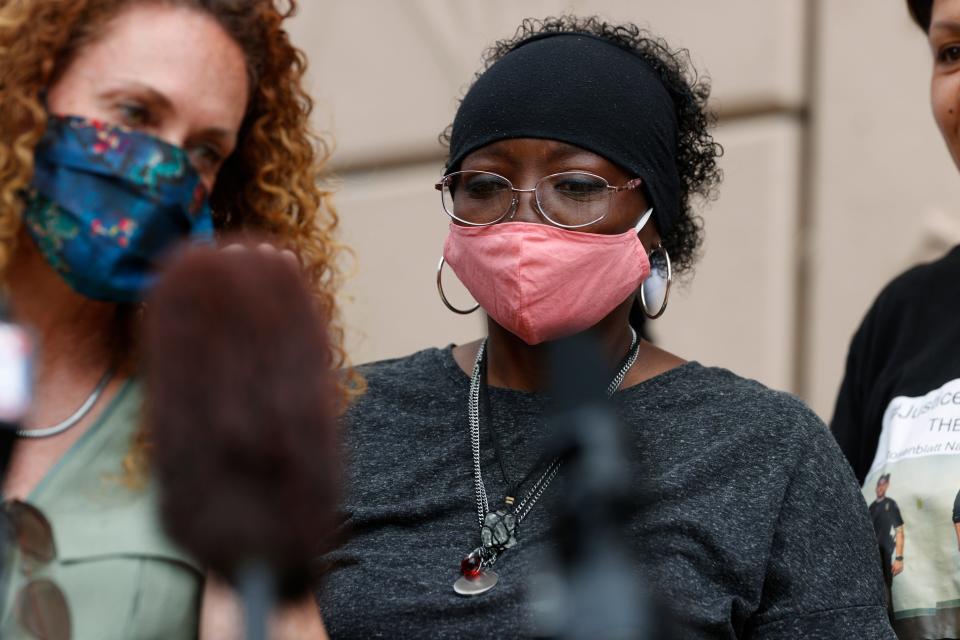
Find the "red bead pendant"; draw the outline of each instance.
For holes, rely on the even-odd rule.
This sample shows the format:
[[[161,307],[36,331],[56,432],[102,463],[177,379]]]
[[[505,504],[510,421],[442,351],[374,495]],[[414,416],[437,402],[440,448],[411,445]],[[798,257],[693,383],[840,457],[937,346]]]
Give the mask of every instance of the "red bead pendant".
[[[453,588],[456,593],[463,596],[476,596],[492,589],[500,579],[496,573],[488,568],[483,569],[483,559],[480,549],[476,549],[462,559],[460,568],[462,575],[454,583]]]
[[[480,575],[482,566],[482,561],[479,553],[475,551],[467,555],[461,562],[460,569],[463,576],[471,580],[476,578]]]

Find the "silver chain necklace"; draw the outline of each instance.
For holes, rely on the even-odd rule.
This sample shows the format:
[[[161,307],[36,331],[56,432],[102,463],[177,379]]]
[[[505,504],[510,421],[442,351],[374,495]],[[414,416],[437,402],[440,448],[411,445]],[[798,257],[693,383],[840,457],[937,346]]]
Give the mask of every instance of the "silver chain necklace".
[[[562,460],[558,457],[550,461],[546,469],[520,501],[510,511],[504,510],[491,511],[480,465],[480,433],[479,404],[481,373],[487,342],[485,338],[479,348],[472,373],[468,404],[468,418],[471,443],[476,507],[480,531],[481,545],[469,553],[461,562],[461,575],[452,586],[459,595],[478,595],[492,589],[498,582],[498,575],[490,569],[503,551],[517,545],[517,529],[557,474]],[[631,327],[631,345],[623,366],[608,386],[606,392],[608,397],[613,395],[620,387],[624,378],[636,361],[639,350],[639,341],[635,330]],[[507,504],[512,505],[512,498],[507,498]]]
[[[23,429],[17,430],[16,435],[21,438],[36,439],[46,438],[61,434],[74,426],[86,416],[99,399],[115,373],[111,367],[104,374],[92,392],[78,409],[70,416],[61,422],[50,427],[38,429]]]

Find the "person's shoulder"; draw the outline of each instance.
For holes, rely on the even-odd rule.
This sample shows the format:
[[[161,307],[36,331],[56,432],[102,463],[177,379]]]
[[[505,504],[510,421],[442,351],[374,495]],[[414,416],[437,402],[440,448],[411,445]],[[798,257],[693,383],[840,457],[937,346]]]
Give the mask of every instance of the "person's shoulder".
[[[931,321],[930,313],[924,311],[932,300],[943,299],[943,290],[953,290],[960,277],[960,245],[938,259],[911,267],[890,281],[876,296],[860,324],[851,347],[852,352],[864,349],[871,349],[871,345],[877,342],[888,343],[904,336],[904,329],[913,324],[928,325]],[[940,316],[935,314],[931,317],[935,320]]]
[[[936,260],[911,267],[890,281],[881,291],[874,306],[879,309],[886,309],[895,310],[901,308],[903,304],[926,297],[932,291],[936,291],[944,284],[951,284],[960,280],[960,244]]]
[[[816,458],[833,467],[843,461],[834,439],[824,422],[798,397],[788,392],[775,390],[756,380],[744,377],[724,368],[689,362],[660,376],[658,386],[637,394],[637,418],[643,424],[660,424],[675,440],[685,442],[709,442],[712,454],[726,457],[730,463],[757,469],[772,468],[797,468],[805,458]]]
[[[366,388],[364,392],[352,402],[354,406],[366,404],[372,401],[399,397],[428,391],[432,393],[456,383],[463,374],[459,371],[450,351],[450,346],[444,349],[428,348],[406,356],[361,364],[356,367],[357,371],[364,379]]]
[[[697,362],[690,362],[675,370],[678,374],[671,385],[678,394],[680,401],[705,408],[715,415],[728,414],[734,416],[761,418],[776,417],[779,423],[786,421],[796,424],[823,427],[823,423],[803,401],[791,393],[775,390],[756,380],[741,376],[725,368],[702,365]]]
[[[650,420],[650,410],[657,413],[656,419],[664,421],[691,438],[709,438],[716,444],[723,443],[734,449],[745,449],[763,456],[800,455],[806,445],[825,446],[833,439],[824,423],[803,401],[790,393],[774,390],[759,382],[736,374],[726,368],[705,366],[697,362],[689,362],[651,380],[656,384],[639,390],[634,397],[643,419]]]
[[[427,348],[405,356],[369,362],[357,365],[357,371],[367,379],[383,377],[392,377],[398,375],[405,375],[411,372],[433,368],[441,362],[444,351],[438,348]]]

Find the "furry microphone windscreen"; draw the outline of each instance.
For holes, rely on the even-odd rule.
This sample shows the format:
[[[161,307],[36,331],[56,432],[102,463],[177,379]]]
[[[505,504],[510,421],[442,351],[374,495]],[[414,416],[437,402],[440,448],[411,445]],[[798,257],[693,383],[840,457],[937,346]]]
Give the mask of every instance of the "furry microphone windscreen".
[[[161,491],[161,514],[170,536],[214,572],[233,582],[240,570],[254,562],[265,563],[275,574],[281,599],[297,598],[312,586],[310,567],[324,539],[331,532],[338,495],[340,471],[335,415],[336,395],[326,325],[295,267],[281,256],[251,249],[237,252],[195,248],[172,262],[148,299],[144,324],[146,399],[146,426],[153,445],[152,457]]]

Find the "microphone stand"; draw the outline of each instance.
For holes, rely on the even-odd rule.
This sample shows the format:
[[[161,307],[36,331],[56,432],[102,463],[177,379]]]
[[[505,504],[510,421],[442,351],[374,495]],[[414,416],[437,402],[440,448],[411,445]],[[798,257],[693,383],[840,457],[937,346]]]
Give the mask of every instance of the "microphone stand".
[[[566,476],[555,519],[558,541],[556,563],[545,581],[547,598],[534,603],[535,626],[562,640],[639,640],[647,637],[650,629],[650,610],[641,580],[624,534],[624,528],[632,509],[630,472],[623,450],[620,425],[605,392],[611,374],[600,358],[599,344],[587,336],[576,336],[556,343],[551,353],[552,393],[556,403],[551,432],[557,445],[554,454],[564,456]]]
[[[243,608],[244,624],[246,631],[246,640],[267,640],[269,616],[276,602],[276,577],[267,563],[263,562],[250,562],[238,571],[237,586]]]
[[[10,311],[5,299],[0,295],[0,484],[4,480],[19,430],[28,410],[32,394],[32,362],[33,340],[27,331],[13,322]],[[13,539],[13,529],[5,514],[0,512],[0,592],[5,592],[6,581],[9,577],[4,564],[8,557],[7,546]],[[3,603],[0,603],[0,614],[3,614]]]
[[[0,482],[5,477],[6,469],[10,459],[18,430],[29,406],[32,382],[30,378],[32,341],[26,331],[14,323],[6,301],[0,296]]]

